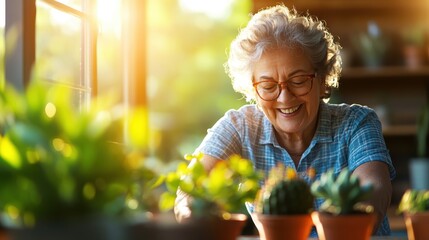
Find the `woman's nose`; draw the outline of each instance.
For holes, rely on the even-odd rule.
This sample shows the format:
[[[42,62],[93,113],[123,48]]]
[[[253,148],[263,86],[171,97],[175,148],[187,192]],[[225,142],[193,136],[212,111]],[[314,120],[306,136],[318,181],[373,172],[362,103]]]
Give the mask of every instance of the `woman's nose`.
[[[281,87],[281,91],[279,97],[278,96],[277,101],[285,101],[287,100],[295,97],[295,95],[290,92],[286,84],[282,84]]]

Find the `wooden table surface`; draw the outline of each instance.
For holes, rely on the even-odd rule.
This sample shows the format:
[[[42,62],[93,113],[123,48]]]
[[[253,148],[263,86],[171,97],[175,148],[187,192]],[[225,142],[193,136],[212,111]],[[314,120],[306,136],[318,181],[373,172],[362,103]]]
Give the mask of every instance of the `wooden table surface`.
[[[375,236],[370,238],[372,239],[370,240],[407,240],[408,238],[404,236],[382,236],[384,237],[379,236]],[[260,240],[259,236],[241,236],[236,240]],[[317,238],[310,238],[307,240],[317,240]]]

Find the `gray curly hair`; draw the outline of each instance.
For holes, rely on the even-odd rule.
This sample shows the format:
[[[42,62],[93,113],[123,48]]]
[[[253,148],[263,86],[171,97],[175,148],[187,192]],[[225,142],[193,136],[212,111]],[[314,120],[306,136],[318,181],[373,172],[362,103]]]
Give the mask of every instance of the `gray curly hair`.
[[[331,33],[329,33],[324,23],[307,15],[299,15],[295,9],[289,9],[283,5],[278,5],[260,11],[253,16],[245,28],[240,31],[238,35],[232,42],[230,46],[229,58],[225,66],[226,71],[230,77],[235,91],[243,94],[249,103],[257,99],[253,88],[252,81],[253,66],[267,49],[290,47],[299,47],[308,55],[317,72],[317,76],[324,78],[327,90],[323,98],[329,98],[331,87],[338,87],[338,81],[341,71],[341,61],[340,52],[341,46],[335,42]]]

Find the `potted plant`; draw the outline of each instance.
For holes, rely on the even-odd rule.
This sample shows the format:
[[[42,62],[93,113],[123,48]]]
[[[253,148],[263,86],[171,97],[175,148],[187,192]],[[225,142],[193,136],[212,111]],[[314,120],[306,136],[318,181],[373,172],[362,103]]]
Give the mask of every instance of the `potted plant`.
[[[121,144],[123,133],[123,116],[114,114],[108,110],[100,111],[94,107],[87,111],[78,111],[70,105],[70,91],[60,87],[53,87],[48,89],[46,85],[31,83],[25,92],[17,92],[12,88],[6,87],[0,91],[0,208],[3,223],[10,232],[12,239],[124,239],[126,234],[125,221],[130,214],[141,210],[144,196],[151,182],[156,180],[156,173],[140,164],[142,159],[134,146]]]
[[[401,199],[400,203],[398,207],[398,213],[403,213],[406,225],[407,233],[409,240],[429,239],[429,190],[422,190],[408,189],[403,195]]]
[[[235,240],[240,234],[244,226],[247,219],[247,215],[245,215],[245,203],[253,201],[259,188],[259,181],[262,175],[255,171],[251,162],[237,155],[232,156],[228,159],[216,163],[210,172],[206,171],[201,162],[202,154],[195,154],[191,155],[186,155],[185,159],[193,162],[181,162],[177,167],[176,171],[168,173],[165,177],[166,192],[161,195],[160,208],[165,211],[171,210],[174,206],[176,199],[176,194],[179,189],[188,195],[191,214],[190,218],[181,222],[182,224],[197,223],[202,223],[203,226],[199,225],[204,232],[204,239],[214,237],[214,239]],[[208,220],[211,224],[205,224]]]
[[[379,26],[376,22],[371,21],[368,22],[367,31],[359,34],[354,38],[352,42],[354,45],[358,54],[359,54],[362,61],[365,66],[371,68],[376,68],[382,65],[389,46],[389,40],[384,34],[381,30]]]
[[[369,239],[373,230],[376,219],[373,207],[362,203],[369,198],[373,189],[371,184],[361,186],[359,178],[353,175],[349,169],[345,168],[337,175],[332,169],[323,173],[320,179],[314,182],[311,187],[312,194],[325,200],[318,210],[312,213],[312,218],[317,230],[320,240],[338,240],[342,239],[359,240],[365,240]]]
[[[313,225],[310,214],[313,208],[314,198],[310,190],[310,185],[304,180],[298,177],[296,173],[293,169],[286,167],[282,164],[278,164],[276,167],[272,168],[263,186],[259,192],[255,201],[255,211],[252,215],[253,220],[262,240],[279,240],[287,238],[293,240],[306,240],[309,236]]]
[[[417,145],[417,158],[412,158],[409,163],[410,171],[411,188],[419,190],[429,189],[429,159],[427,155],[427,136],[429,132],[429,104],[426,103],[423,107],[417,120],[417,131],[416,135]]]
[[[424,57],[425,51],[425,31],[423,27],[419,26],[414,26],[416,27],[408,28],[403,31],[402,35],[403,43],[403,54],[405,66],[412,68],[418,68],[424,64],[425,56]]]

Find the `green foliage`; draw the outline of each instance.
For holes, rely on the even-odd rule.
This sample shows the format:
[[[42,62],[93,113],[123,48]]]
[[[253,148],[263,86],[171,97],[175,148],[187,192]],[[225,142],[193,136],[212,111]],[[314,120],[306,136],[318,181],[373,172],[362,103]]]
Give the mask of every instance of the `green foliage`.
[[[94,98],[94,107],[87,111],[76,111],[70,104],[70,89],[31,83],[25,92],[18,92],[8,86],[0,94],[0,210],[15,224],[33,225],[40,221],[68,220],[84,216],[94,215],[117,216],[131,210],[142,208],[142,199],[147,190],[156,182],[156,174],[142,164],[139,149],[122,144],[124,115],[95,108],[97,102]]]
[[[405,45],[411,45],[419,47],[424,47],[425,41],[425,30],[423,26],[414,26],[403,30],[402,34],[402,41],[403,39]]]
[[[179,164],[176,171],[168,173],[165,177],[165,181],[167,189],[161,196],[160,208],[164,210],[169,210],[173,208],[178,188],[192,198],[190,208],[194,217],[213,215],[219,216],[226,212],[229,213],[245,212],[245,202],[249,202],[253,201],[259,188],[259,181],[262,175],[255,171],[251,162],[238,156],[233,156],[228,159],[218,162],[209,173],[206,171],[201,161],[202,154],[190,155],[185,156],[187,160],[193,160],[188,166],[188,162],[183,162]]]
[[[408,189],[403,195],[401,199],[400,203],[398,207],[398,213],[405,213],[403,212],[412,213],[418,213],[422,212],[429,211],[429,190],[422,190]]]
[[[359,33],[356,38],[353,38],[352,42],[355,46],[358,53],[366,65],[370,67],[375,67],[380,65],[383,61],[390,44],[389,38],[385,35],[383,33],[380,28],[376,22],[369,22],[367,31]]]
[[[422,108],[417,123],[417,153],[418,157],[423,158],[427,157],[427,149],[426,151],[427,145],[427,137],[429,130],[429,104],[425,104]]]
[[[268,178],[267,178],[263,187],[259,192],[255,204],[255,211],[263,214],[280,215],[303,214],[309,213],[312,210],[314,198],[310,190],[310,187],[308,183],[302,179],[298,178],[294,170],[283,165],[279,164],[270,171]]]
[[[373,189],[372,185],[368,184],[363,186],[360,185],[359,177],[353,175],[349,169],[345,168],[336,176],[333,170],[330,170],[321,176],[320,180],[314,182],[311,187],[311,192],[317,197],[325,199],[324,203],[320,207],[320,211],[328,212],[337,215],[349,214],[357,212],[372,212],[373,210],[372,206],[367,206],[361,205],[361,202],[367,200],[371,196]]]
[[[245,25],[250,18],[251,0],[232,0],[231,14],[223,18],[212,18],[202,13],[189,11],[180,7],[177,0],[153,0],[148,2],[148,88],[150,93],[148,97],[151,117],[162,116],[162,120],[153,121],[151,128],[157,138],[153,151],[158,158],[166,162],[180,160],[183,155],[193,150],[201,141],[207,129],[229,109],[241,107],[245,102],[241,94],[235,93],[231,85],[231,81],[225,71],[223,66],[227,59],[227,54],[230,43],[237,33],[239,28]]]

